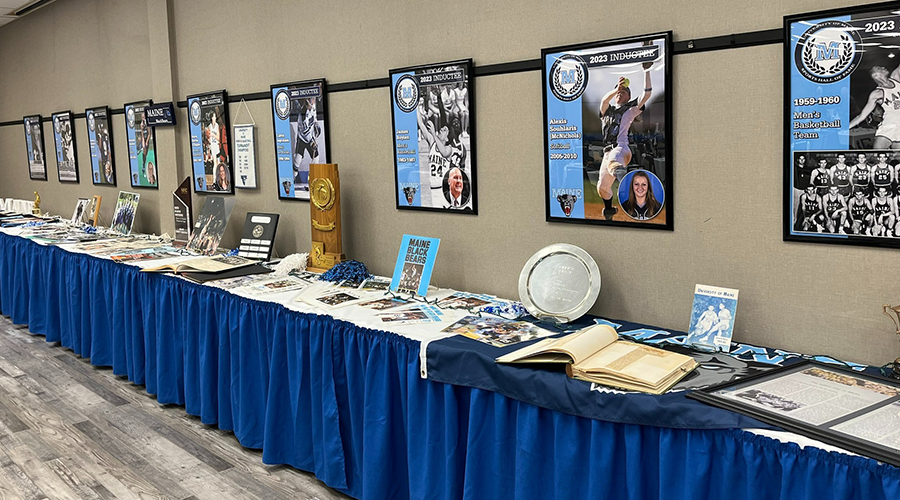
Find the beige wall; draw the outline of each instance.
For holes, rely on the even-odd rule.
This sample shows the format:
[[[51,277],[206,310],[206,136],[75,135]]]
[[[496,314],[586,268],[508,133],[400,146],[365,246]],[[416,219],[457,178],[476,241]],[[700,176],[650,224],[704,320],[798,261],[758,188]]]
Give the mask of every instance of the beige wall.
[[[467,216],[399,211],[394,208],[389,92],[386,88],[329,94],[332,160],[341,165],[345,254],[366,263],[375,273],[390,274],[403,232],[438,237],[443,241],[433,280],[438,285],[515,297],[518,274],[527,257],[548,243],[565,242],[582,246],[595,257],[603,274],[603,287],[594,313],[681,330],[687,328],[694,284],[703,283],[741,289],[734,337],[739,340],[882,365],[900,354],[890,321],[881,314],[881,304],[900,302],[893,270],[898,251],[782,242],[782,108],[781,45],[675,56],[674,67],[674,160],[677,213],[674,233],[544,222],[541,88],[539,71],[477,79],[479,216]],[[675,41],[782,27],[782,15],[845,5],[842,1],[748,2],[744,5],[710,0],[669,2],[634,1],[622,10],[583,0],[565,4],[532,1],[452,2],[389,2],[226,2],[174,0],[61,0],[0,30],[0,121],[19,120],[22,115],[108,104],[113,108],[135,99],[182,100],[188,94],[223,88],[234,94],[267,90],[272,83],[322,77],[333,83],[386,77],[389,68],[470,57],[479,65],[539,58],[540,48],[672,29]],[[122,116],[114,122],[120,188],[100,188],[90,185],[84,121],[77,119],[81,185],[59,185],[52,159],[47,182],[28,181],[22,127],[0,127],[0,197],[26,197],[39,188],[47,209],[68,214],[79,196],[102,193],[107,221],[117,189],[128,189]],[[246,211],[275,211],[282,215],[276,249],[282,255],[309,248],[308,203],[277,200],[269,101],[249,102],[257,126],[258,190],[237,190],[235,214],[223,245],[234,245]],[[185,110],[179,110],[179,127],[160,132],[160,175],[161,191],[141,190],[139,230],[173,232],[168,194],[184,176],[190,163]]]

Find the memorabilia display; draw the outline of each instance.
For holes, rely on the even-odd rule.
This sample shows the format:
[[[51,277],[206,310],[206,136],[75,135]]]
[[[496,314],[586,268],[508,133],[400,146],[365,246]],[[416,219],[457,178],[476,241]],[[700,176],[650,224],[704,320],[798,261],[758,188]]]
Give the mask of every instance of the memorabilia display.
[[[310,286],[313,283],[295,276],[285,276],[274,279],[258,282],[244,287],[242,291],[252,295],[263,295],[268,294],[302,290]]]
[[[443,332],[461,335],[496,347],[502,347],[521,342],[546,337],[558,333],[537,326],[529,322],[512,320],[493,316],[484,316],[468,315],[442,330]]]
[[[236,188],[247,189],[255,189],[257,186],[256,178],[255,137],[255,125],[252,124],[234,125],[235,167],[236,172],[235,181]]]
[[[239,288],[259,282],[263,280],[268,280],[268,277],[263,275],[246,275],[242,276],[239,276],[221,279],[212,280],[207,282],[210,286],[223,289],[234,289]]]
[[[471,59],[390,70],[392,113],[392,141],[394,146],[396,205],[398,209],[428,210],[477,214],[476,180],[475,119],[473,105],[475,101],[473,63]]]
[[[189,280],[199,283],[216,282],[220,280],[233,280],[237,278],[241,278],[252,277],[254,281],[267,278],[261,275],[269,274],[274,271],[260,264],[253,264],[244,266],[216,272],[187,272],[181,273],[181,276]]]
[[[228,136],[229,124],[226,92],[222,90],[187,97],[193,175],[195,192],[234,193],[234,180]]]
[[[400,248],[391,283],[390,290],[397,292],[403,292],[421,296],[426,296],[441,239],[407,235],[403,235]]]
[[[235,199],[218,196],[209,196],[205,201],[187,244],[188,251],[205,255],[211,255],[215,253],[224,233],[235,204]]]
[[[109,110],[106,106],[86,109],[85,113],[90,151],[92,179],[93,184],[107,184],[115,186],[117,183],[115,165],[115,156],[113,150],[113,141]]]
[[[71,110],[52,114],[51,121],[53,126],[55,147],[58,172],[58,178],[60,182],[80,182],[75,143],[74,120]]]
[[[896,306],[891,306],[886,303],[883,307],[883,312],[894,322],[896,329],[896,334],[900,337],[900,305]],[[900,356],[892,362],[891,373],[891,378],[900,379]]]
[[[29,178],[33,180],[47,180],[45,149],[42,130],[42,115],[32,115],[23,117],[26,145],[26,149],[29,171]]]
[[[279,198],[310,200],[310,165],[317,163],[328,163],[330,156],[327,105],[326,83],[324,79],[272,85],[271,90],[277,175]]]
[[[81,225],[83,221],[86,211],[91,200],[86,198],[79,198],[76,205],[73,215],[71,219],[71,223]]]
[[[377,277],[373,277],[375,278],[370,278],[364,281],[359,290],[369,292],[376,291],[386,291],[390,289],[391,280],[383,278]]]
[[[115,254],[109,256],[111,260],[118,262],[129,263],[136,263],[177,257],[182,254],[174,247],[163,246],[141,249],[137,249]]]
[[[155,267],[142,269],[142,272],[172,272],[176,274],[180,274],[186,272],[201,273],[218,273],[232,270],[258,263],[258,261],[237,256],[233,256],[219,255],[221,256],[195,258],[183,262]]]
[[[443,313],[440,309],[434,306],[425,304],[420,304],[413,307],[399,311],[394,312],[378,313],[374,316],[379,319],[383,325],[402,325],[428,323],[438,322],[442,320]]]
[[[734,325],[738,295],[739,290],[696,284],[694,298],[686,343],[702,350],[729,351]]]
[[[494,302],[491,297],[484,295],[473,294],[465,292],[456,292],[451,295],[440,300],[435,304],[439,307],[447,309],[476,309],[490,304]]]
[[[246,216],[242,235],[238,249],[238,255],[249,258],[254,258],[266,261],[270,261],[279,218],[279,214],[269,213],[261,213],[249,212]]]
[[[880,246],[900,246],[900,218],[897,208],[900,153],[900,62],[895,60],[896,48],[892,41],[900,24],[900,5],[878,4],[784,17],[784,197],[783,234],[785,240],[810,242]]]
[[[841,367],[809,361],[799,363],[771,370],[764,373],[694,391],[687,396],[709,404],[741,413],[781,428],[900,467],[900,382],[889,379],[872,376]]]
[[[672,147],[672,87],[671,82],[672,32],[658,33],[542,50],[544,124],[545,210],[546,220],[673,230],[674,225]]]
[[[129,162],[129,176],[132,187],[143,187],[158,188],[158,183],[156,153],[155,130],[147,124],[146,108],[153,103],[149,99],[125,104],[125,120]]]
[[[567,244],[554,244],[541,249],[527,261],[520,275],[518,285],[519,297],[526,310],[536,318],[562,323],[567,323],[575,320],[586,314],[595,303],[601,289],[601,279],[598,266],[591,256],[579,247]]]
[[[497,363],[565,363],[568,377],[628,390],[657,394],[664,393],[698,366],[697,362],[689,356],[637,343],[619,340],[616,331],[611,327],[604,325],[595,325],[559,338],[542,340],[496,359]]]
[[[308,270],[318,272],[323,272],[330,269],[335,265],[345,260],[342,250],[340,179],[337,164],[311,164],[309,172],[310,177],[310,200],[311,234],[312,248],[310,252]]]
[[[173,193],[174,223],[175,221],[175,235],[173,245],[180,248],[186,246],[190,238],[193,222],[192,199],[190,189],[190,177],[187,177]]]
[[[100,214],[100,207],[102,199],[101,195],[94,195],[91,199],[90,207],[88,213],[88,219],[92,227],[97,227],[98,222]]]
[[[126,235],[130,234],[132,229],[140,197],[140,194],[123,191],[120,191],[112,222],[110,227],[111,231]]]

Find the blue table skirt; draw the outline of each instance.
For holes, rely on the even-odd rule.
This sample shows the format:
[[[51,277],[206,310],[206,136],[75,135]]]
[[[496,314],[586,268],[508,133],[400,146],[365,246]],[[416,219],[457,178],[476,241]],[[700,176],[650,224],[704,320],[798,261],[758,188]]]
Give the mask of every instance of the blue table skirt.
[[[139,273],[138,269],[0,234],[0,309],[16,323],[29,325],[30,330],[146,387],[162,403],[177,403],[205,422],[233,432],[244,446],[262,449],[265,463],[282,463],[313,472],[330,486],[362,499],[533,499],[537,500],[681,498],[776,499],[900,499],[900,470],[868,459],[797,447],[735,429],[715,430],[674,429],[599,421],[552,411],[485,390],[432,382],[419,378],[419,343],[390,333],[366,329],[325,316],[298,313],[271,303],[257,302],[167,276]]]

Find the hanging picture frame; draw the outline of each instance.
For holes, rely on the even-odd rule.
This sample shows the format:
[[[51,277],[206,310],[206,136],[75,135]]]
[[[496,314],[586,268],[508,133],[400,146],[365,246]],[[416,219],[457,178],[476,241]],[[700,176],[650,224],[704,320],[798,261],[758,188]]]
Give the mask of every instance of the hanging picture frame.
[[[309,200],[309,165],[313,163],[330,163],[329,127],[327,97],[327,85],[324,78],[304,81],[271,85],[270,90],[272,102],[274,139],[279,199]]]
[[[225,90],[221,90],[187,96],[189,121],[194,192],[199,193],[234,193],[234,173],[232,167],[232,159],[228,116],[227,95]]]
[[[108,185],[117,186],[116,176],[113,134],[110,122],[108,106],[101,107],[89,108],[85,110],[85,115],[91,159],[91,174],[93,185]]]
[[[77,159],[74,124],[74,119],[71,111],[64,111],[51,114],[51,119],[54,135],[55,152],[57,161],[58,180],[61,182],[68,182],[79,183],[80,179]]]
[[[42,115],[30,115],[23,117],[27,157],[29,172],[29,178],[33,180],[47,180],[46,165],[46,157],[43,136]]]
[[[150,188],[158,189],[158,166],[156,158],[156,152],[155,129],[147,124],[145,109],[152,104],[152,100],[143,100],[130,103],[124,105],[126,136],[128,147],[129,169],[129,179],[132,187]]]

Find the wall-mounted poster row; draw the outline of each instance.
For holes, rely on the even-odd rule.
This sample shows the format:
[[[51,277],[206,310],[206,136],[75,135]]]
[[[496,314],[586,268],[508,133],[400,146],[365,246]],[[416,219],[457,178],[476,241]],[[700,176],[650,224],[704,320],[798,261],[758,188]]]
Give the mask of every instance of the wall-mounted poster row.
[[[225,90],[221,90],[188,96],[187,100],[188,108],[194,189],[196,193],[234,193],[228,114],[227,99]]]
[[[72,182],[79,183],[80,181],[76,152],[75,139],[75,135],[73,127],[73,116],[70,110],[52,114],[51,122],[53,127],[58,173],[58,178],[60,182]]]
[[[110,127],[109,110],[107,106],[85,109],[85,115],[90,149],[92,180],[94,185],[116,185],[116,178],[115,161],[113,150],[112,128]]]
[[[158,188],[158,179],[157,175],[155,130],[147,124],[147,119],[145,113],[145,108],[153,103],[149,100],[145,100],[125,104],[126,137],[127,135],[131,187],[139,187]]]
[[[270,89],[272,103],[276,162],[279,199],[310,200],[309,177],[309,164],[314,163],[329,163],[329,140],[327,112],[326,83],[324,79],[272,85]]]
[[[30,115],[23,118],[29,174],[29,178],[33,180],[47,180],[44,140],[42,130],[42,115]]]

